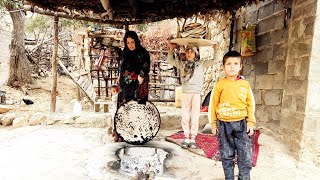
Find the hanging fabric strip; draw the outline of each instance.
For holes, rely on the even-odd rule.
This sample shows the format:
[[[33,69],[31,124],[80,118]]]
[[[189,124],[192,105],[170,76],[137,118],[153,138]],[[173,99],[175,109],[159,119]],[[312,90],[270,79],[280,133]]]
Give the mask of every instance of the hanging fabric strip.
[[[244,29],[241,33],[241,55],[244,56],[253,56],[256,51],[256,46],[255,31],[256,27],[255,25],[251,25],[253,26],[249,26],[245,31]]]

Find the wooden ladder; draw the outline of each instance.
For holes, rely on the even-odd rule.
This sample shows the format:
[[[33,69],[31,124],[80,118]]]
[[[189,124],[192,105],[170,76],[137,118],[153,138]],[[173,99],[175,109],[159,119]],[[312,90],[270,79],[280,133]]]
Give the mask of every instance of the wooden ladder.
[[[84,69],[80,69],[80,72],[78,71],[72,73],[71,74],[59,59],[59,65],[61,66],[65,73],[66,73],[70,76],[74,83],[78,84],[77,85],[84,94],[89,98],[92,105],[94,105],[96,100],[96,93],[92,84],[89,71],[87,71]]]

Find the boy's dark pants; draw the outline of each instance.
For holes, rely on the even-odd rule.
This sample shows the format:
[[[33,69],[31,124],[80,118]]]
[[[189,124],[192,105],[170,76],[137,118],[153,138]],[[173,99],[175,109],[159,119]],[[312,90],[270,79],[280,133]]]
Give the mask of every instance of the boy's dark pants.
[[[234,180],[234,166],[235,150],[238,156],[237,161],[239,171],[239,175],[238,180],[250,180],[250,171],[252,167],[252,145],[250,140],[246,132],[246,119],[239,121],[235,122],[231,122],[217,121],[217,127],[219,131],[218,135],[219,143],[219,149],[222,163],[226,180]]]

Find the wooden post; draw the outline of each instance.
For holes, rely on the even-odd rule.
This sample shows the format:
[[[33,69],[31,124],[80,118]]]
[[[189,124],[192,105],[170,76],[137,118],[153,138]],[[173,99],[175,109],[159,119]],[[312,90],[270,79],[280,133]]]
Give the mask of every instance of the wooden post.
[[[85,70],[90,71],[90,68],[91,64],[89,55],[90,47],[89,35],[87,31],[86,31],[82,41],[83,43],[84,52],[83,53],[84,66]],[[89,75],[91,79],[91,74],[89,74]]]
[[[83,48],[84,44],[83,43],[84,39],[84,35],[81,34],[80,49],[79,65],[79,70],[78,68],[79,72],[79,76],[80,74],[80,72],[82,65],[83,62],[82,62],[84,58],[84,46]],[[79,101],[81,100],[81,96],[80,89],[81,88],[77,87],[77,91],[76,92],[77,96],[77,100]]]
[[[83,52],[82,43],[81,45],[80,52],[79,63],[79,67],[78,72],[79,70],[79,77],[80,75],[81,70],[80,72],[82,64],[82,62],[81,64],[83,56]],[[77,91],[76,89],[77,100],[80,101],[81,99],[80,88],[78,87],[76,87]]]
[[[58,23],[59,19],[57,14],[55,14],[54,19],[54,46],[52,58],[52,82],[51,99],[51,106],[50,111],[51,113],[55,112],[56,108],[56,103],[57,85],[57,60],[58,42]]]
[[[127,21],[125,21],[125,30],[126,32],[129,31],[129,22]]]
[[[232,50],[233,44],[233,37],[235,22],[235,17],[236,19],[235,14],[236,14],[235,11],[232,11],[231,23],[230,34],[229,50],[230,52]]]

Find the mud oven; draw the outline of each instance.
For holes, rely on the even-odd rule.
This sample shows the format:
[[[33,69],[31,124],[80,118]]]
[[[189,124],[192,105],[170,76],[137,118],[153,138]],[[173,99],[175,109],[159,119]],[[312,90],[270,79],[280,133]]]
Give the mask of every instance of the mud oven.
[[[144,144],[148,142],[154,138],[159,130],[161,121],[159,112],[154,104],[148,101],[144,104],[140,104],[139,102],[135,101],[130,101],[120,106],[115,116],[114,122],[115,128],[120,137],[122,137],[124,141],[132,145],[129,145],[118,150],[116,154],[119,158],[119,160],[116,165],[112,164],[113,167],[118,169],[121,174],[127,176],[133,177],[137,177],[137,179],[152,179],[156,176],[161,176],[164,172],[164,160],[171,154],[166,151],[160,148],[154,147],[149,147]]]

